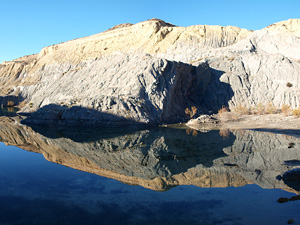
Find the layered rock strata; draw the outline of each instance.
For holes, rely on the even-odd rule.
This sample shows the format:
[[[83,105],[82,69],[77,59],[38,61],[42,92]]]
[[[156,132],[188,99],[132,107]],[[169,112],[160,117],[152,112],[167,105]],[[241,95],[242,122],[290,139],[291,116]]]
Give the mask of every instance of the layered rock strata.
[[[240,104],[249,107],[271,102],[278,108],[285,104],[295,107],[299,107],[300,35],[299,31],[300,20],[296,19],[280,22],[255,32],[230,26],[226,27],[201,25],[186,27],[178,27],[157,19],[134,24],[121,25],[102,33],[43,48],[39,54],[22,57],[13,61],[0,64],[0,79],[1,106],[7,105],[14,95],[14,104],[20,103],[21,111],[28,113],[34,112],[26,122],[44,124],[57,122],[63,125],[133,124],[153,124],[185,121],[189,117],[185,112],[186,108],[197,107],[197,113],[205,113],[216,111],[224,105],[232,109]]]

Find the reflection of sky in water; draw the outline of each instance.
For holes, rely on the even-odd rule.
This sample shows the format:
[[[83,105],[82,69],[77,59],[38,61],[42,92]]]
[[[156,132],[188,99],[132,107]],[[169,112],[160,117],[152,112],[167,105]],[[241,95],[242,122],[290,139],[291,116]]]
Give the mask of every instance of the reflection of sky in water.
[[[180,186],[165,192],[157,192],[137,186],[130,186],[114,180],[75,170],[46,161],[41,154],[24,151],[16,147],[6,146],[1,142],[0,152],[0,224],[108,224],[286,224],[289,219],[294,218],[296,222],[300,221],[299,211],[300,201],[290,202],[282,204],[277,203],[278,197],[291,197],[293,194],[277,189],[265,190],[255,185],[249,185],[237,188],[201,188],[193,186]]]

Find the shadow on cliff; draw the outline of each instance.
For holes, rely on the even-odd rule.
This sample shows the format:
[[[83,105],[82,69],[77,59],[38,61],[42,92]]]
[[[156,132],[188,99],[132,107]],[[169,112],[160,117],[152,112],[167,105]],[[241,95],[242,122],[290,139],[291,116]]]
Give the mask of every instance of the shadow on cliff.
[[[228,107],[228,103],[232,98],[234,95],[234,93],[232,89],[230,84],[220,81],[221,76],[226,72],[210,68],[211,76],[206,88],[201,91],[201,95],[202,95],[200,103],[202,106],[202,108],[206,108],[209,112],[210,111],[216,114],[218,110],[222,108],[222,106]]]
[[[300,192],[300,169],[298,168],[287,171],[283,174],[282,178],[285,184],[298,192]],[[300,165],[300,161],[298,160],[290,160],[295,162],[291,163],[292,164],[287,164],[287,162],[284,163],[287,165],[291,165],[298,166]]]
[[[20,122],[30,127],[35,131],[49,138],[58,138],[65,137],[77,142],[86,142],[98,140],[101,137],[112,138],[123,134],[127,132],[133,132],[139,129],[144,129],[148,125],[126,118],[111,114],[101,112],[96,110],[78,106],[69,107],[53,104],[49,104],[32,113],[20,114],[28,116]]]
[[[68,138],[76,142],[86,142],[95,141],[102,137],[107,138],[112,138],[123,135],[125,133],[133,132],[137,130],[144,129],[148,125],[136,121],[115,115],[101,112],[83,107],[75,106],[68,108],[69,107],[54,104],[50,104],[43,107],[36,111],[37,112],[22,114],[27,116],[21,123],[31,127],[35,131],[46,137],[54,139],[63,137]]]
[[[52,127],[50,126],[77,127],[92,127],[118,126],[129,125],[147,125],[129,118],[121,117],[117,115],[106,113],[96,110],[84,107],[78,106],[66,107],[68,106],[54,104],[50,104],[41,108],[34,112],[30,113],[20,113],[21,115],[25,115],[28,117],[21,122],[27,124],[33,124]]]

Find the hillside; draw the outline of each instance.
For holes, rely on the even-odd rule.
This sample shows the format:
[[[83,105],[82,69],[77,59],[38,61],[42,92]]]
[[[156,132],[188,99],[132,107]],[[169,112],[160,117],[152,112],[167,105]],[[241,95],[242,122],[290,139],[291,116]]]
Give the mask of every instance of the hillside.
[[[224,105],[232,108],[241,104],[248,107],[271,102],[277,107],[287,104],[295,108],[299,106],[300,40],[300,19],[295,19],[279,22],[257,31],[251,31],[230,26],[226,27],[218,26],[199,25],[187,27],[178,27],[157,19],[152,19],[138,24],[124,24],[118,25],[102,33],[43,48],[39,54],[22,57],[13,61],[0,64],[0,102],[3,107],[13,100],[15,105],[21,103],[21,112],[32,113],[27,119],[27,123],[47,124],[58,123],[62,125],[96,125],[157,124],[178,122],[187,120],[185,109],[195,106],[199,113],[215,112]]]

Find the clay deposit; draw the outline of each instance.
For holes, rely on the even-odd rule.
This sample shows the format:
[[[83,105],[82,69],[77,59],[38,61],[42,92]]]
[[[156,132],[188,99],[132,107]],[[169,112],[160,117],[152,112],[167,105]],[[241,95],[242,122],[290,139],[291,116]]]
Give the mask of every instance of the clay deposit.
[[[43,48],[39,54],[22,57],[13,61],[0,64],[0,105],[5,106],[12,101],[15,105],[20,104],[21,112],[30,114],[25,123],[50,125],[55,124],[73,126],[84,125],[91,126],[141,124],[150,125],[183,122],[191,118],[186,113],[186,108],[197,107],[196,115],[215,112],[224,105],[232,109],[241,104],[247,107],[256,106],[260,103],[272,103],[278,108],[285,104],[295,108],[299,107],[300,35],[300,19],[295,19],[279,22],[257,31],[251,31],[230,26],[226,27],[218,26],[199,25],[187,27],[178,27],[157,19],[153,19],[136,24],[122,24],[102,33]]]

